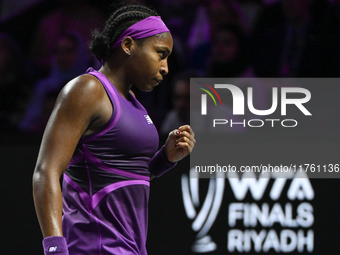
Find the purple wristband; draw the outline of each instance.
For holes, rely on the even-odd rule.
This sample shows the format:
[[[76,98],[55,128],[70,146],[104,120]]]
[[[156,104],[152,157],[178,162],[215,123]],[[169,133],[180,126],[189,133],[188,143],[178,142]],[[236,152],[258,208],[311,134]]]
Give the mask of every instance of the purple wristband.
[[[149,164],[149,169],[150,173],[154,175],[155,177],[159,177],[171,169],[175,166],[176,166],[177,162],[171,163],[168,159],[165,152],[165,146],[163,145],[161,149],[158,151],[156,153],[150,161]]]
[[[61,236],[50,236],[52,237],[48,237],[44,238],[42,244],[43,242],[44,254],[47,255],[57,254],[60,255],[69,255],[68,249],[67,247],[66,238]]]

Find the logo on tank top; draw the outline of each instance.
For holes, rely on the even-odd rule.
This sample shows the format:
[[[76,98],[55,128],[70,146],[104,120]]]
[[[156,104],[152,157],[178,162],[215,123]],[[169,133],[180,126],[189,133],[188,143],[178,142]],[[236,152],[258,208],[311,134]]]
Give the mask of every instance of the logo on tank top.
[[[144,115],[145,118],[148,124],[153,124],[153,123],[150,117],[148,116],[150,115]]]

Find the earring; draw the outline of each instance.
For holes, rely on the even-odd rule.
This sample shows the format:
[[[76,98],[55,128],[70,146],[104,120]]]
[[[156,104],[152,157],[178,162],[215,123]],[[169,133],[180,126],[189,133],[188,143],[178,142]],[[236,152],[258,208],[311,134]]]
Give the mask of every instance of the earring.
[[[130,51],[127,51],[126,53],[129,57],[130,55]]]

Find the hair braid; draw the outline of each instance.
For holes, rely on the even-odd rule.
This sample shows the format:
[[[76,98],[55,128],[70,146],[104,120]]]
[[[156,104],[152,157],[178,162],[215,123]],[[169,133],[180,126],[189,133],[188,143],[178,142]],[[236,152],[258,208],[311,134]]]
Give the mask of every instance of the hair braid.
[[[157,12],[145,6],[139,5],[127,5],[129,6],[124,6],[116,10],[110,17],[105,24],[103,31],[95,30],[92,35],[92,40],[90,44],[90,52],[95,55],[98,60],[108,59],[112,53],[112,46],[123,32],[129,27],[137,22],[146,18],[150,16],[158,16]]]

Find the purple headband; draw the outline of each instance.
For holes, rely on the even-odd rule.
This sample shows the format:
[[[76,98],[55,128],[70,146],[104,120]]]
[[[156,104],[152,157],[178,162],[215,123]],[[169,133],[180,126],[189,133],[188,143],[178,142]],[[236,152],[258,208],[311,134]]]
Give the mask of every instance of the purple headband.
[[[149,17],[142,20],[134,24],[125,30],[117,40],[111,49],[118,48],[121,44],[121,43],[126,36],[129,36],[134,39],[140,39],[148,37],[165,32],[170,32],[162,20],[160,16],[149,16]]]

